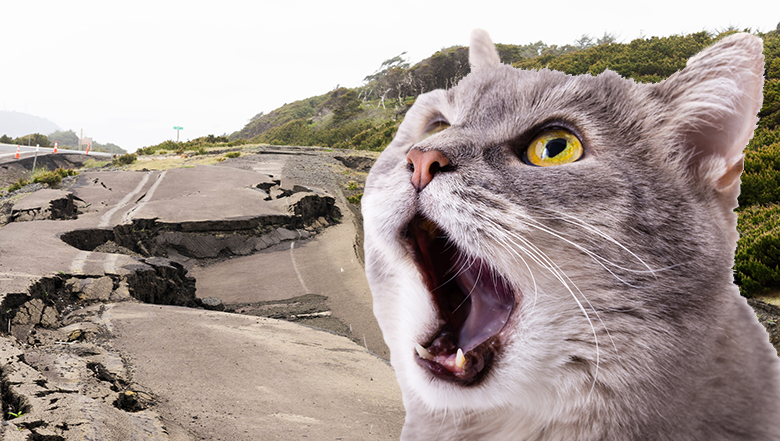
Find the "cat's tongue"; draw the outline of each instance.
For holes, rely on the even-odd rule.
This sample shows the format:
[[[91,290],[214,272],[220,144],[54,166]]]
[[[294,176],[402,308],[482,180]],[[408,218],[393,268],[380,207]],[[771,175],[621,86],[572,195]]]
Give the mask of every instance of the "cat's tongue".
[[[514,308],[514,294],[501,276],[482,260],[466,257],[435,224],[425,219],[416,218],[409,225],[408,233],[413,254],[429,290],[432,294],[440,315],[446,323],[427,347],[417,344],[418,362],[438,377],[470,385],[483,376],[498,347],[499,342],[497,336],[507,323]]]
[[[506,285],[502,278],[494,273],[483,261],[477,261],[466,270],[461,272],[455,279],[462,292],[468,293],[471,301],[470,311],[460,330],[458,340],[462,351],[470,351],[501,331],[507,322],[514,306],[513,295]]]

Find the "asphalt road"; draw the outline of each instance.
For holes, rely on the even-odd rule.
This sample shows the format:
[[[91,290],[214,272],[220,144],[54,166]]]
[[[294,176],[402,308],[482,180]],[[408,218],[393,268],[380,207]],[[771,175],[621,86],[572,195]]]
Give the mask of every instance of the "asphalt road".
[[[290,226],[281,242],[253,254],[204,260],[175,255],[196,279],[197,297],[219,297],[225,302],[258,302],[315,294],[326,297],[330,314],[348,326],[360,344],[345,337],[301,325],[258,317],[170,306],[105,302],[89,322],[108,331],[109,341],[93,343],[127,363],[122,369],[135,374],[133,380],[157,397],[157,405],[144,412],[166,427],[170,439],[398,439],[404,416],[400,393],[391,366],[374,354],[389,356],[372,313],[372,299],[362,268],[353,250],[356,231],[343,195],[333,195],[344,217],[336,224],[297,230]],[[294,156],[267,154],[241,158],[235,167],[228,161],[220,165],[145,172],[94,171],[82,173],[70,192],[80,200],[81,212],[76,219],[13,222],[0,228],[0,298],[25,292],[43,276],[96,281],[107,276],[118,281],[138,270],[139,262],[131,255],[77,248],[63,241],[62,236],[83,230],[87,242],[117,227],[155,220],[192,233],[191,239],[225,240],[234,235],[224,232],[215,235],[207,230],[227,225],[242,225],[260,218],[281,219],[290,214],[287,197],[268,200],[269,193],[257,188],[274,184],[268,173],[292,187],[296,182],[285,174],[293,160],[302,177],[313,166],[341,174],[349,172],[327,155],[298,163]],[[50,427],[70,427],[61,435],[68,439],[130,439],[134,423],[125,428],[121,438],[111,432],[86,434],[77,421],[100,421],[116,417],[96,404],[81,409],[78,418],[35,406],[19,421],[50,421]],[[44,209],[49,202],[45,193],[37,192],[22,200],[18,209]],[[37,378],[30,387],[56,390],[60,387]],[[36,365],[37,372],[57,372],[58,366]],[[63,405],[79,397],[72,393],[61,398]],[[69,345],[54,345],[50,351],[69,351]],[[40,392],[31,393],[32,403]],[[84,403],[95,397],[81,397]]]

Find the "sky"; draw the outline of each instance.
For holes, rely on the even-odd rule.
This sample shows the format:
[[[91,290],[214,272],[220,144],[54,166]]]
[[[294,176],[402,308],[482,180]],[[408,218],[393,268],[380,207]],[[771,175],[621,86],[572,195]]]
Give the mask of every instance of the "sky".
[[[114,143],[129,151],[177,137],[173,126],[182,126],[181,141],[209,134],[229,134],[242,128],[256,113],[269,112],[283,104],[329,92],[338,86],[357,87],[386,60],[404,52],[413,64],[448,46],[467,45],[471,29],[486,29],[496,43],[523,44],[539,41],[559,45],[570,44],[584,34],[597,37],[609,32],[625,43],[637,38],[722,30],[731,26],[767,32],[776,28],[780,19],[780,4],[777,0],[707,1],[657,0],[630,7],[626,1],[465,1],[387,0],[380,2],[335,0],[237,1],[161,0],[124,2],[68,0],[0,0],[0,16],[3,20],[0,42],[0,110],[23,112],[48,119],[63,129],[81,132],[100,143]]]

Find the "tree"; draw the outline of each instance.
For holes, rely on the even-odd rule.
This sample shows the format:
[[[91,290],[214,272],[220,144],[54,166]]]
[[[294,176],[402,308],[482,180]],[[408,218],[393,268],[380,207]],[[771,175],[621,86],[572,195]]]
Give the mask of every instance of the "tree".
[[[579,39],[575,40],[574,45],[580,50],[589,48],[593,46],[594,46],[593,38],[587,34],[583,34]]]
[[[603,36],[597,39],[596,44],[597,45],[609,44],[617,42],[616,41],[616,37],[614,34],[605,32]]]
[[[68,130],[66,131],[56,131],[48,135],[48,139],[52,142],[58,142],[58,146],[70,146],[74,147],[78,146],[78,142],[79,138],[73,130]]]
[[[409,67],[408,59],[402,58],[407,52],[403,52],[396,56],[382,62],[379,69],[372,74],[365,77],[364,81],[369,83],[377,80],[386,75],[390,71],[394,69],[408,69]]]
[[[47,147],[51,146],[51,142],[45,135],[38,133],[35,133],[27,135],[15,139],[12,143],[24,145],[34,146],[38,145],[42,147]]]

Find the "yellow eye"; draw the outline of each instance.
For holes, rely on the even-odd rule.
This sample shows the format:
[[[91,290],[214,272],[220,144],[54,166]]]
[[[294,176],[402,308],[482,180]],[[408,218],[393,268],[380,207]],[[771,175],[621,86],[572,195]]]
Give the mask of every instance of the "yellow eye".
[[[429,124],[425,129],[420,137],[418,142],[428,138],[429,137],[450,127],[448,123],[444,121],[436,121],[436,122]]]
[[[584,151],[581,143],[578,138],[566,130],[558,129],[554,129],[545,131],[533,139],[527,149],[525,155],[528,163],[537,166],[555,166],[574,162],[582,157]]]

